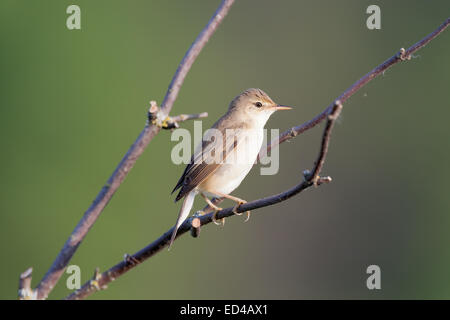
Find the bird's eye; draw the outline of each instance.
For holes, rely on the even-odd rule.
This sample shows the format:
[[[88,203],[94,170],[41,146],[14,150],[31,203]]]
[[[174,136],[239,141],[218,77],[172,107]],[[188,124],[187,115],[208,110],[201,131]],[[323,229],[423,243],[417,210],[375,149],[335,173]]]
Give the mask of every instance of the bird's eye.
[[[256,101],[255,106],[259,108],[262,107],[262,103],[261,102],[257,102]]]

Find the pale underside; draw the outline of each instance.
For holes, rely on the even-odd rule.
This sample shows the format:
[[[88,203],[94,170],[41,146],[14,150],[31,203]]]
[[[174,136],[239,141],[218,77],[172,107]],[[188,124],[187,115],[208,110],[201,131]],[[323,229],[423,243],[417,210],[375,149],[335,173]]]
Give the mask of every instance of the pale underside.
[[[263,128],[259,128],[255,130],[247,130],[243,124],[234,126],[234,135],[223,134],[222,144],[219,139],[211,141],[204,140],[202,144],[202,148],[198,147],[177,184],[174,191],[181,187],[180,193],[176,196],[176,201],[180,199],[191,191],[202,192],[210,196],[217,197],[221,194],[229,194],[238,187],[249,172],[254,164],[263,142]],[[217,150],[223,150],[222,154]]]

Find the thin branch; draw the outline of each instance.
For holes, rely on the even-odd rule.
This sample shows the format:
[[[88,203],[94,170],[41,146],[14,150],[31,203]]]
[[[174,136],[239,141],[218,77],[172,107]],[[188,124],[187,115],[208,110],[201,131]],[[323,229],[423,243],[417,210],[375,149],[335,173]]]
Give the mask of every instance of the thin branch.
[[[324,131],[320,150],[312,173],[305,174],[302,182],[291,189],[282,193],[262,199],[246,203],[238,207],[236,211],[240,213],[275,204],[286,200],[315,184],[318,185],[331,181],[330,177],[319,178],[319,174],[324,162],[327,152],[332,129],[334,123],[342,110],[342,106],[338,100],[334,106],[329,116]],[[100,287],[105,286],[109,283],[154,255],[160,251],[169,244],[173,228],[171,228],[159,238],[149,245],[133,255],[134,264],[125,260],[99,275],[97,281]],[[177,234],[176,239],[185,233],[191,231],[191,235],[198,236],[201,226],[208,224],[212,222],[213,212],[202,216],[187,219],[179,228]],[[69,295],[66,299],[70,300],[77,299],[82,299],[99,290],[88,281],[80,289]],[[222,210],[216,213],[216,218],[221,219],[235,215],[232,207]]]
[[[336,120],[340,114],[342,107],[340,100],[337,100],[332,108],[331,112],[328,116],[328,120],[325,127],[324,133],[322,137],[322,142],[321,147],[318,158],[316,161],[315,166],[308,180],[311,180],[314,184],[318,184],[319,174],[323,167],[328,149],[330,139],[331,131],[333,127]]]
[[[161,126],[149,123],[147,124],[121,161],[115,170],[75,228],[61,250],[53,263],[35,290],[37,299],[46,299],[60,278],[64,270],[80,244],[99,216],[136,162],[155,135],[161,130]],[[167,118],[176,99],[180,89],[187,74],[198,55],[224,18],[227,14],[234,0],[223,0],[218,8],[208,23],[196,39],[187,52],[181,62],[170,84],[160,109],[160,115],[163,120]]]
[[[206,112],[201,113],[197,114],[181,114],[177,116],[172,117],[168,116],[166,117],[162,116],[162,111],[157,105],[156,101],[150,101],[150,107],[148,113],[148,120],[151,124],[159,126],[163,129],[167,129],[171,130],[172,129],[179,128],[179,123],[184,121],[203,118],[208,117],[208,113]]]
[[[191,114],[187,115],[185,114],[181,114],[177,116],[171,117],[171,121],[177,123],[189,120],[198,119],[208,117],[208,113],[206,112],[202,112],[204,113],[196,114]]]
[[[434,39],[448,27],[450,23],[450,18],[447,18],[437,29],[407,49],[401,48],[398,53],[393,56],[372,70],[357,81],[336,99],[342,102],[340,103],[345,103],[349,98],[369,82],[384,72],[389,68],[401,61],[410,60],[412,55],[427,44]],[[270,142],[266,148],[261,150],[259,157],[260,159],[271,150],[278,145],[293,138],[302,133],[312,128],[324,120],[330,112],[333,106],[333,102],[322,112],[312,119],[298,126],[290,128],[284,132],[276,139]]]
[[[299,126],[289,129],[273,142],[269,144],[266,150],[269,150],[275,146],[294,137],[315,126],[322,121],[327,119],[322,139],[321,147],[317,158],[314,165],[313,170],[304,172],[304,178],[302,182],[290,189],[282,193],[243,204],[236,209],[238,213],[272,205],[286,200],[292,197],[313,185],[317,186],[331,181],[331,177],[320,177],[319,175],[324,163],[326,156],[333,126],[342,109],[342,103],[344,102],[371,80],[386,70],[393,65],[401,61],[408,60],[411,55],[435,38],[446,29],[450,22],[450,17],[433,32],[412,46],[407,50],[401,49],[399,53],[387,60],[360,79],[348,89],[336,100],[321,113],[311,120]],[[105,286],[109,283],[154,255],[163,249],[169,243],[173,229],[173,227],[153,242],[133,255],[132,260],[126,259],[112,267],[98,276],[98,282],[100,286]],[[211,223],[213,214],[209,213],[202,216],[188,219],[178,228],[177,238],[183,234],[189,231],[194,227],[198,229],[203,225]],[[87,282],[79,289],[70,295],[65,299],[83,299],[98,290]],[[217,219],[233,216],[232,207],[219,211],[216,215]],[[193,219],[199,219],[201,226],[197,226],[198,221],[196,220],[194,226],[192,225]],[[198,235],[199,230],[193,230],[192,235]]]
[[[189,70],[202,49],[211,37],[228,12],[235,0],[222,0],[220,5],[206,26],[199,35],[189,49],[180,64],[170,84],[167,92],[162,104],[163,115],[168,116],[172,106],[177,97],[182,84]]]

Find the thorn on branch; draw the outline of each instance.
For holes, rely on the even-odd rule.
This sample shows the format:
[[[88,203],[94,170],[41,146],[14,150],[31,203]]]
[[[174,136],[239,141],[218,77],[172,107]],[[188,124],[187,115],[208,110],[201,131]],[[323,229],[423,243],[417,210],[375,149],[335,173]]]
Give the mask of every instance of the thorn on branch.
[[[31,267],[26,270],[20,275],[19,284],[18,296],[19,300],[36,300],[36,292],[31,289],[32,271],[33,271],[32,267]]]

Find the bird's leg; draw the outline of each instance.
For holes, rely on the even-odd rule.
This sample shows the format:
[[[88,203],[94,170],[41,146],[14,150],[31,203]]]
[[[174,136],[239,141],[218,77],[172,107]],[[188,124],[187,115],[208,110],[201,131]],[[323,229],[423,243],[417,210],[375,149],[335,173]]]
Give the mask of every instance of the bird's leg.
[[[213,209],[208,203],[203,209],[196,212],[193,216],[195,217],[199,217],[206,214],[211,212],[214,211],[214,207]],[[214,198],[211,200],[210,201],[217,206],[217,204],[223,201],[223,198]]]
[[[212,218],[213,223],[217,225],[224,225],[225,223],[225,218],[220,219],[221,221],[222,222],[217,222],[216,216],[217,212],[222,210],[223,209],[217,206],[202,192],[201,195],[205,200],[210,207],[214,209],[214,212]]]
[[[220,197],[224,197],[229,199],[237,203],[237,204],[234,208],[233,206],[232,212],[236,215],[242,215],[242,213],[238,213],[237,210],[237,208],[243,204],[247,203],[247,201],[231,195],[227,194],[217,193]],[[251,211],[246,211],[247,216],[244,222],[246,222],[249,220]]]

